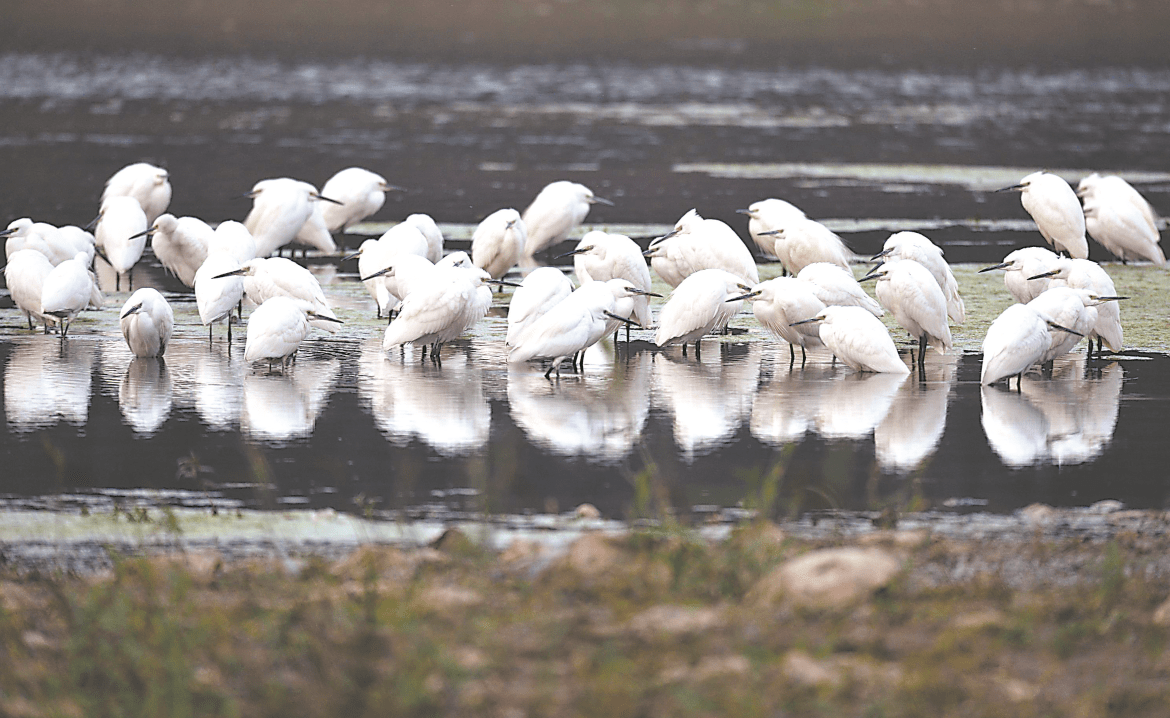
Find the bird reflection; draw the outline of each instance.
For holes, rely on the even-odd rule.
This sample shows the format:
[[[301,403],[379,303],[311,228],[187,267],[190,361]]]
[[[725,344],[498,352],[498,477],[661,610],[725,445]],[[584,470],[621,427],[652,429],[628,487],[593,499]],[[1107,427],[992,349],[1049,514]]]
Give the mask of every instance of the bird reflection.
[[[700,359],[673,358],[665,354],[654,355],[654,404],[672,413],[674,438],[687,461],[727,443],[750,415],[754,395],[758,386],[761,352],[758,342],[748,345],[721,345],[719,352],[704,352]]]
[[[886,417],[875,429],[875,449],[878,462],[884,470],[895,472],[911,472],[937,449],[945,428],[948,401],[957,366],[957,356],[953,354],[930,359],[926,364],[924,376],[914,376],[902,384]]]
[[[538,373],[518,369],[510,372],[508,380],[508,398],[513,419],[534,443],[556,454],[609,461],[624,458],[639,440],[648,417],[648,398],[651,380],[652,355],[645,351],[622,357],[603,373],[591,368],[596,364],[603,364],[609,354],[595,345],[586,355],[587,370],[578,378],[551,382]]]
[[[887,416],[902,385],[911,380],[905,375],[886,373],[865,373],[853,372],[835,378],[820,396],[816,421],[817,430],[823,437],[831,439],[859,439],[868,437]]]
[[[443,455],[464,455],[486,444],[489,437],[491,413],[482,385],[483,366],[472,357],[456,352],[445,358],[441,367],[425,362],[401,361],[395,352],[384,352],[380,337],[363,343],[359,363],[358,393],[371,412],[379,429],[393,444],[406,445],[415,436]]]
[[[247,373],[243,377],[243,408],[240,418],[242,434],[253,440],[280,442],[310,436],[317,419],[327,402],[341,363],[336,359],[312,359],[305,356],[296,362],[292,371],[286,377]]]
[[[172,406],[172,384],[166,363],[162,358],[133,358],[128,364],[119,387],[119,407],[128,425],[138,434],[149,435],[157,431],[169,416]]]
[[[1019,393],[986,386],[982,388],[982,423],[989,443],[1005,465],[1016,467],[1045,464],[1062,465],[1084,463],[1100,455],[1111,441],[1119,410],[1119,399],[1124,374],[1122,366],[1115,362],[1097,370],[1092,368],[1087,371],[1084,354],[1075,354],[1057,362],[1051,379],[1024,376]]]
[[[174,343],[167,349],[171,367],[182,367],[176,380],[176,401],[185,406],[193,404],[203,423],[212,431],[231,431],[238,425],[242,411],[244,367],[242,361],[243,352],[239,347],[233,354],[229,354],[221,343],[208,349],[205,342],[192,343]]]
[[[87,342],[58,342],[49,337],[36,337],[26,341],[16,341],[5,370],[4,391],[5,410],[9,426],[16,431],[29,431],[49,426],[61,420],[81,427],[87,422],[91,388],[91,374],[95,359],[94,348]]]
[[[810,362],[803,368],[789,366],[786,348],[782,357],[777,353],[773,359],[773,372],[771,378],[754,396],[750,422],[751,434],[764,443],[779,446],[799,440],[809,431],[815,429],[820,396],[828,389],[837,370],[830,367],[828,363]]]

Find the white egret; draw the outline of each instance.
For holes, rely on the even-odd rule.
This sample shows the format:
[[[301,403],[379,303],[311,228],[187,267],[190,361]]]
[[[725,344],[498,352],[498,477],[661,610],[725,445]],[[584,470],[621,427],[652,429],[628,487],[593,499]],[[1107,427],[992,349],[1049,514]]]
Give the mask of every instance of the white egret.
[[[880,304],[866,292],[850,271],[834,264],[820,262],[806,265],[796,277],[811,283],[813,292],[826,306],[859,306],[877,317],[883,316],[884,312]]]
[[[415,213],[408,216],[401,224],[416,227],[427,241],[428,250],[425,256],[431,263],[436,264],[443,258],[444,239],[441,231],[434,219],[425,213]]]
[[[769,198],[752,203],[747,209],[737,209],[736,212],[749,216],[748,230],[750,235],[764,256],[778,258],[775,247],[776,235],[769,232],[780,228],[789,218],[800,219],[806,218],[804,212],[787,201],[775,198]]]
[[[1120,192],[1107,189],[1084,197],[1084,212],[1087,231],[1091,237],[1124,263],[1145,260],[1162,267],[1166,262],[1165,256],[1159,244],[1161,234],[1140,207]]]
[[[0,232],[0,238],[7,238],[5,245],[6,256],[10,256],[17,251],[30,248],[45,255],[53,266],[73,257],[79,252],[86,252],[91,263],[95,253],[94,236],[75,226],[58,227],[42,222],[34,222],[28,218],[20,218],[11,222],[6,229]]]
[[[1114,175],[1108,175],[1102,176],[1096,172],[1080,180],[1076,191],[1078,196],[1087,202],[1102,197],[1108,197],[1112,200],[1127,202],[1137,208],[1150,228],[1156,232],[1159,228],[1159,218],[1157,213],[1145,198],[1136,189],[1120,176]]]
[[[1088,257],[1088,245],[1085,236],[1085,217],[1080,203],[1073,188],[1062,177],[1043,171],[1026,175],[1019,184],[997,190],[1003,192],[1016,191],[1021,192],[1021,201],[1024,208],[1032,217],[1046,242],[1058,252],[1066,252],[1069,256],[1084,259]]]
[[[454,251],[442,257],[439,261],[435,262],[435,266],[444,266],[470,268],[474,265],[469,255],[463,251]]]
[[[412,290],[430,281],[430,272],[435,266],[425,257],[413,254],[405,253],[390,256],[382,268],[360,277],[377,302],[380,298],[392,307],[387,307],[387,315],[392,318],[391,309],[407,297]],[[359,261],[359,270],[365,260],[366,254]],[[449,263],[444,266],[457,266]]]
[[[1018,388],[1024,372],[1033,365],[1040,362],[1048,351],[1052,342],[1049,328],[1078,335],[1074,330],[1048,322],[1037,309],[1029,304],[1015,304],[1010,306],[995,319],[989,327],[982,346],[981,384],[990,385],[1002,379],[1016,376]]]
[[[409,292],[402,302],[398,316],[387,326],[382,345],[384,350],[410,343],[424,345],[420,358],[425,358],[427,344],[431,349],[432,362],[439,363],[442,344],[460,336],[486,315],[491,303],[490,289],[484,284],[496,282],[484,271],[478,268],[446,267],[435,267],[430,273],[425,284]]]
[[[1116,297],[1116,290],[1112,279],[1098,264],[1089,260],[1076,258],[1072,259],[1060,258],[1055,264],[1055,268],[1028,278],[1034,282],[1051,277],[1050,287],[1068,286],[1077,289],[1084,289],[1101,298]],[[1120,308],[1117,303],[1108,301],[1098,307],[1097,320],[1092,331],[1087,335],[1091,343],[1094,337],[1097,341],[1097,354],[1101,353],[1102,343],[1107,344],[1112,352],[1119,352],[1123,345],[1123,332],[1120,320]]]
[[[93,234],[83,228],[73,225],[66,225],[58,228],[60,235],[72,246],[74,251],[64,258],[71,258],[77,252],[84,252],[88,255],[91,268],[96,251],[96,240]]]
[[[201,323],[209,327],[209,343],[212,338],[213,324],[221,320],[226,320],[228,331],[228,341],[230,348],[231,334],[232,312],[238,307],[244,295],[244,282],[239,273],[241,267],[240,263],[232,253],[222,248],[214,248],[194,276],[194,290]]]
[[[291,243],[294,246],[301,246],[303,251],[312,248],[324,254],[333,254],[337,252],[337,245],[330,232],[323,214],[323,203],[319,201],[312,203],[312,211],[308,219],[304,222]],[[317,192],[316,188],[312,188],[312,192]]]
[[[137,357],[158,357],[164,354],[174,326],[174,318],[173,311],[166,299],[154,288],[140,288],[131,295],[121,310],[119,321],[122,333],[132,353]]]
[[[153,225],[156,219],[167,210],[172,196],[172,188],[169,181],[169,175],[167,170],[142,162],[125,166],[109,178],[101,197],[100,204],[104,206],[109,198],[123,196],[136,198],[146,217],[148,225]]]
[[[414,224],[402,223],[393,227],[377,239],[365,240],[356,252],[344,257],[342,261],[357,258],[359,275],[377,305],[377,315],[380,319],[384,311],[389,316],[404,296],[397,286],[401,275],[388,275],[383,271],[393,266],[396,257],[407,255],[413,255],[426,259],[430,253],[427,238]]]
[[[614,332],[614,341],[618,339],[617,331],[623,323],[627,329],[627,344],[629,341],[629,328],[633,323],[646,329],[646,326],[637,321],[634,317],[638,300],[646,300],[650,297],[661,297],[662,295],[641,289],[625,278],[614,278],[601,282],[609,287],[614,296],[615,304],[610,320],[607,324],[607,332]]]
[[[527,327],[574,291],[571,282],[560,269],[553,267],[540,267],[528,274],[512,294],[507,315],[508,328],[505,344],[510,347],[515,345]]]
[[[243,276],[244,291],[252,302],[261,305],[275,296],[285,296],[300,300],[309,306],[313,314],[310,318],[314,326],[333,333],[337,332],[337,319],[329,305],[318,281],[309,270],[286,258],[278,257],[259,257],[242,263],[239,269],[217,275],[216,279],[234,275]]]
[[[827,307],[817,296],[814,285],[809,281],[794,277],[779,277],[759,283],[753,287],[741,286],[747,292],[732,299],[753,300],[753,311],[756,318],[767,330],[790,345],[790,365],[795,359],[794,346],[799,345],[802,350],[802,368],[807,358],[806,348],[823,347],[818,326],[814,324],[795,324],[817,316]]]
[[[339,171],[323,184],[321,192],[324,196],[337,200],[340,204],[328,203],[320,206],[324,221],[328,231],[332,233],[343,232],[350,226],[361,221],[377,212],[385,204],[385,192],[402,189],[389,184],[381,175],[360,167],[350,167]]]
[[[773,242],[773,251],[790,274],[798,274],[804,267],[814,263],[827,263],[834,264],[845,269],[849,269],[852,253],[838,236],[822,224],[814,220],[792,214],[779,217],[776,221],[779,226],[759,233],[761,237],[771,238]]]
[[[171,272],[187,287],[193,287],[195,274],[208,255],[208,247],[215,232],[206,222],[194,217],[176,218],[167,212],[157,218],[148,232],[154,253],[164,267]]]
[[[51,320],[42,311],[42,292],[45,279],[53,269],[53,265],[45,255],[35,250],[25,249],[14,252],[9,256],[4,270],[5,282],[11,296],[18,309],[25,314],[31,331],[34,327],[34,318],[43,324],[47,334]]]
[[[88,306],[93,294],[94,278],[89,269],[87,254],[80,252],[72,259],[63,261],[55,267],[46,275],[42,287],[41,310],[44,315],[54,317],[61,325],[61,336],[64,338],[73,319]]]
[[[671,287],[677,287],[689,275],[705,269],[722,269],[738,276],[743,283],[753,285],[759,282],[758,269],[750,252],[735,232],[725,223],[719,220],[704,219],[693,208],[680,218],[671,232],[652,241],[644,255],[651,258],[651,266]]]
[[[591,231],[584,236],[575,249],[563,256],[573,256],[575,274],[579,282],[606,281],[613,279],[624,279],[645,292],[649,292],[652,284],[649,268],[639,246],[627,236],[599,231]],[[649,327],[654,323],[647,295],[640,295],[634,299],[634,318],[642,327]]]
[[[943,250],[922,234],[914,232],[898,232],[890,236],[883,245],[883,251],[873,257],[874,260],[883,257],[916,261],[930,271],[942,291],[947,303],[947,314],[955,322],[961,324],[965,319],[965,305],[959,293],[958,285],[950,268],[943,256]]]
[[[999,269],[1005,269],[1004,281],[1006,288],[1017,302],[1025,304],[1031,301],[1049,286],[1049,279],[1029,279],[1053,269],[1061,258],[1053,252],[1043,247],[1025,247],[1008,254],[1002,263],[980,269],[979,274]]]
[[[475,266],[485,270],[493,278],[498,280],[514,267],[523,254],[527,236],[525,224],[519,212],[514,209],[507,208],[495,211],[482,220],[473,233],[471,245],[471,257]]]
[[[565,239],[569,233],[583,222],[593,204],[598,203],[613,206],[611,201],[594,195],[593,191],[581,184],[563,180],[552,182],[544,187],[524,212],[522,217],[527,233],[524,255],[530,256]]]
[[[249,363],[268,360],[270,366],[275,359],[280,361],[283,373],[295,357],[297,351],[310,330],[310,321],[340,323],[336,317],[318,314],[309,302],[286,296],[274,296],[257,308],[249,317],[245,349],[245,361]]]
[[[855,370],[881,373],[908,374],[910,370],[902,360],[885,325],[871,313],[860,307],[852,306],[828,306],[815,317],[797,322],[796,325],[819,323],[820,339],[834,356]]]
[[[106,258],[116,273],[115,291],[120,285],[120,277],[129,272],[142,256],[146,243],[146,235],[149,226],[146,215],[136,198],[126,196],[115,196],[107,199],[102,206],[95,230],[96,243],[104,248]],[[132,277],[128,276],[128,283],[132,290]]]
[[[1050,346],[1038,363],[1050,365],[1053,360],[1070,352],[1082,336],[1090,335],[1098,320],[1098,307],[1108,302],[1124,299],[1124,297],[1100,297],[1085,289],[1075,289],[1065,286],[1056,286],[1046,290],[1027,305],[1036,309],[1051,326],[1066,327],[1074,331],[1051,330]]]
[[[209,254],[214,251],[225,251],[241,263],[257,257],[255,240],[244,224],[233,220],[228,220],[218,224],[209,243],[208,250]]]
[[[952,338],[947,321],[947,303],[942,291],[928,269],[913,260],[896,260],[886,262],[873,270],[866,278],[877,278],[875,292],[879,301],[893,316],[896,322],[910,333],[911,337],[918,341],[918,365],[920,370],[924,369],[926,348],[928,344],[942,355],[952,349]]]
[[[682,343],[685,357],[687,342],[695,342],[696,357],[700,351],[701,338],[710,332],[723,330],[732,318],[742,310],[742,300],[735,298],[742,294],[743,277],[721,269],[703,269],[683,279],[671,294],[659,314],[655,343],[660,347]]]
[[[290,178],[276,178],[258,181],[247,196],[253,199],[253,207],[243,222],[256,242],[256,257],[266,257],[293,240],[313,214],[314,204],[319,201],[326,201],[338,205],[338,201],[319,194],[310,184]]]
[[[605,282],[589,282],[580,287],[532,322],[509,351],[508,363],[519,363],[536,359],[551,359],[552,363],[544,374],[547,378],[555,370],[558,376],[560,363],[567,358],[572,358],[597,342],[608,333],[610,319],[623,320],[615,312],[615,296],[611,287]]]

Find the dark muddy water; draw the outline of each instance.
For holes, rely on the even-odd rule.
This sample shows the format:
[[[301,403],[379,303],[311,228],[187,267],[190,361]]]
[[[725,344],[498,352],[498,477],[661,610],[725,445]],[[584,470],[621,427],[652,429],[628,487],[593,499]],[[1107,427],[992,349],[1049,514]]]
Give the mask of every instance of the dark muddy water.
[[[647,333],[629,349],[606,344],[591,351],[584,375],[550,383],[534,370],[507,367],[501,341],[507,295],[472,336],[450,346],[441,368],[381,352],[371,304],[347,267],[331,257],[309,257],[348,326],[337,338],[311,338],[288,378],[250,369],[218,339],[210,349],[189,297],[148,255],[135,271],[136,286],[161,286],[176,308],[180,332],[163,362],[131,361],[113,316],[126,294],[110,297],[106,311],[84,315],[67,343],[22,331],[8,296],[0,298],[4,430],[0,435],[4,499],[10,506],[147,500],[196,505],[360,507],[415,517],[465,511],[557,512],[587,501],[620,519],[663,504],[700,517],[777,491],[773,510],[974,507],[1004,512],[1035,501],[1076,506],[1111,497],[1136,507],[1163,507],[1170,498],[1161,416],[1170,398],[1170,369],[1151,310],[1124,359],[1086,364],[1082,355],[1058,364],[1054,378],[1030,377],[1019,394],[978,387],[978,341],[997,308],[969,321],[960,357],[932,357],[925,377],[858,376],[818,355],[804,370],[789,370],[787,352],[743,314],[735,323],[748,332],[709,342],[700,359],[650,350]],[[1170,71],[1111,68],[1041,72],[990,69],[950,75],[890,70],[738,70],[721,67],[603,65],[455,66],[364,61],[295,64],[236,57],[178,61],[161,57],[0,55],[0,218],[82,224],[93,218],[104,180],[123,164],[147,158],[168,166],[174,188],[171,212],[215,221],[244,218],[249,202],[238,197],[261,178],[288,175],[321,184],[336,170],[357,163],[410,190],[392,197],[374,219],[391,223],[414,211],[431,213],[461,249],[475,221],[503,206],[523,207],[547,181],[581,180],[617,205],[596,208],[588,221],[648,237],[692,207],[747,234],[735,209],[767,196],[784,197],[836,228],[859,255],[873,253],[892,230],[917,229],[945,246],[951,262],[995,262],[1012,248],[1041,241],[1016,196],[991,193],[1042,166],[1075,180],[1089,170],[1122,172],[1162,211],[1170,210]],[[1142,285],[1158,286],[1162,275],[1149,268]],[[990,295],[960,278],[964,293]],[[1093,259],[1110,259],[1094,244]]]

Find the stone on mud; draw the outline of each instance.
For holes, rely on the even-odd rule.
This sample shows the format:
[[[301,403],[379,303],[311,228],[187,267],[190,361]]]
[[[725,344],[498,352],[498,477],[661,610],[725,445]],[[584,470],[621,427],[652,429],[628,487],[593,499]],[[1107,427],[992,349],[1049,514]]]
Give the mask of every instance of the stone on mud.
[[[768,603],[782,597],[796,605],[827,608],[840,607],[867,596],[890,581],[901,569],[900,561],[891,553],[877,548],[842,547],[814,551],[782,564],[758,582],[749,593],[748,599],[753,602]]]

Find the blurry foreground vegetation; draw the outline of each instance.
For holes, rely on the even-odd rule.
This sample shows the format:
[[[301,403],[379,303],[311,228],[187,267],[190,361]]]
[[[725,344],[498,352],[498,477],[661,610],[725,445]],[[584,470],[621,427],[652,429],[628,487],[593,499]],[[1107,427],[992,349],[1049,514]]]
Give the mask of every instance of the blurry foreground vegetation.
[[[0,573],[0,716],[741,716],[1164,716],[1170,701],[1170,579],[1157,563],[1170,547],[1164,531],[1120,534],[1110,541],[1032,539],[961,542],[902,531],[820,543],[788,537],[772,523],[751,523],[713,544],[688,531],[639,530],[615,538],[591,533],[557,556],[535,543],[518,542],[502,553],[486,552],[455,531],[426,548],[367,547],[333,563],[318,558],[227,562],[214,552],[116,560],[113,572],[87,577],[30,573],[9,568]],[[822,563],[802,573],[795,558],[858,557],[861,563]],[[866,570],[888,564],[889,572],[866,579]],[[816,554],[829,546],[848,551]]]

